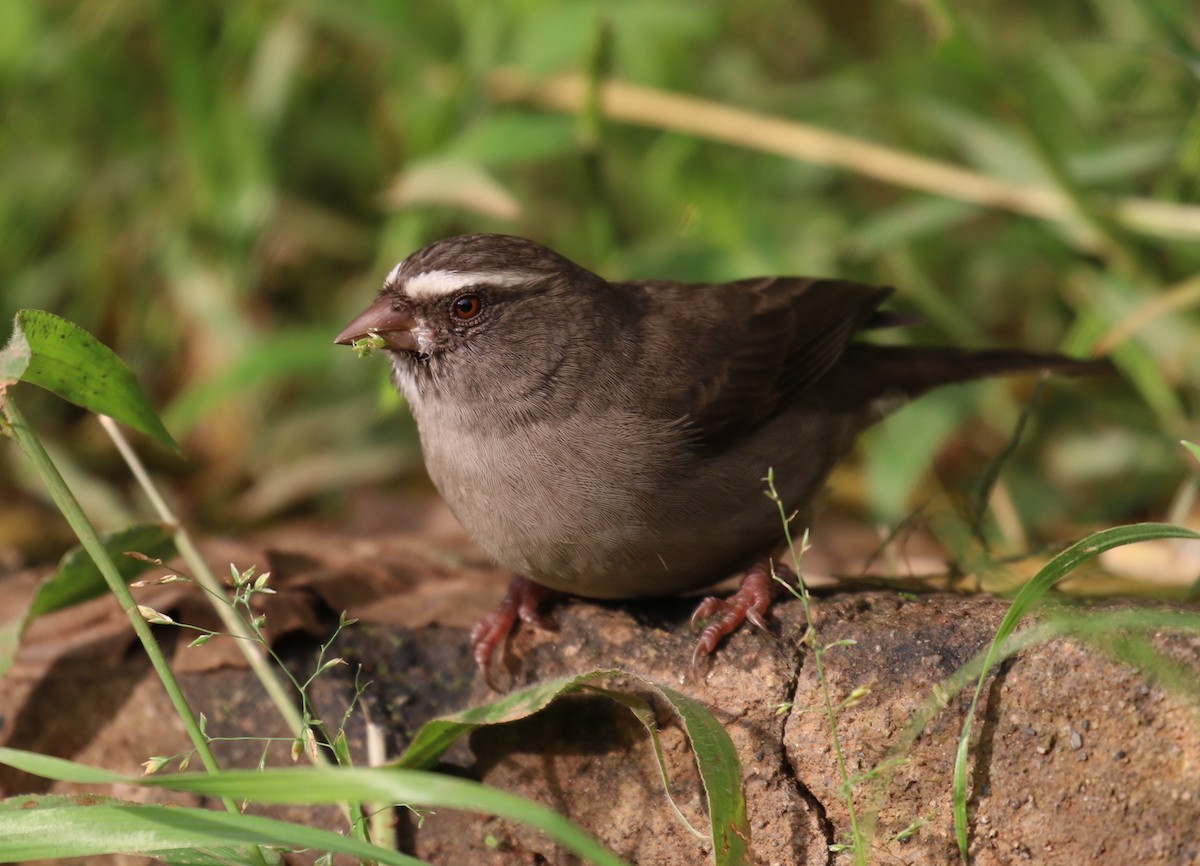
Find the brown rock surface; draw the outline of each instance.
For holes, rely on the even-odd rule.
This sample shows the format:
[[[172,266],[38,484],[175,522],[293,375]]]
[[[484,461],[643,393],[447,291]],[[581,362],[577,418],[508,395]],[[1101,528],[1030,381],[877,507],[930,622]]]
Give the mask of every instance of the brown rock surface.
[[[1069,864],[1192,863],[1200,856],[1200,722],[1194,705],[1087,643],[1056,638],[1003,664],[986,686],[971,749],[972,855],[977,864],[1032,862]],[[746,632],[735,635],[719,653],[707,681],[682,687],[710,707],[725,724],[741,756],[755,856],[760,864],[849,863],[851,854],[829,855],[827,846],[850,839],[850,824],[811,650],[797,651],[792,640],[804,631],[800,605],[790,602],[774,609],[782,637]],[[651,754],[635,723],[596,709],[593,700],[525,721],[515,730],[477,731],[472,740],[476,771],[485,782],[540,800],[569,814],[619,853],[637,863],[705,863],[708,851],[682,828],[663,801]],[[825,671],[835,706],[861,685],[870,690],[859,702],[836,713],[840,745],[852,778],[879,768],[917,710],[931,698],[932,688],[986,646],[1008,605],[994,598],[933,595],[905,600],[891,593],[871,592],[820,599],[813,609],[821,641],[855,640],[825,653]],[[517,682],[527,683],[612,664],[675,686],[687,658],[692,634],[682,627],[686,606],[625,608],[572,604],[560,609],[558,633],[526,632],[517,638],[509,657]],[[950,791],[955,752],[969,697],[963,693],[934,715],[888,783],[862,781],[854,788],[859,824],[879,805],[871,862],[944,863],[957,861]],[[485,833],[499,841],[496,863],[573,863],[550,843],[509,823],[445,814],[427,820],[416,850],[434,862],[460,862]],[[703,827],[699,786],[687,763],[682,733],[663,715],[677,794],[689,819]],[[1161,635],[1158,644],[1194,672],[1200,672],[1200,637]],[[919,826],[901,842],[897,837],[915,823]]]
[[[1165,632],[1153,636],[1154,646],[1173,660],[1174,688],[1118,660],[1124,650],[1113,633],[1097,644],[1061,638],[1022,651],[989,678],[971,746],[972,854],[978,864],[1179,864],[1200,860],[1200,717],[1184,694],[1200,680],[1200,636]],[[805,626],[798,602],[779,603],[769,616],[773,633],[739,631],[719,649],[705,681],[681,682],[695,637],[687,621],[695,600],[602,605],[571,601],[554,609],[555,631],[522,628],[502,657],[499,678],[513,687],[597,668],[621,668],[680,689],[708,707],[725,726],[740,754],[756,863],[785,865],[852,862],[849,853],[831,854],[828,846],[849,840],[850,826],[812,650],[799,644]],[[463,617],[496,601],[505,579],[475,559],[455,560],[410,544],[373,543],[369,571],[377,590],[347,586],[365,541],[306,531],[300,544],[272,540],[270,554],[221,550],[220,558],[272,562],[283,596],[291,579],[314,606],[283,642],[285,654],[303,671],[311,662],[319,628],[334,620],[327,602],[342,597],[352,612],[385,612],[346,632],[332,651],[364,666],[366,712],[388,729],[395,754],[426,719],[493,696],[472,672]],[[625,858],[642,865],[711,863],[705,841],[690,834],[666,800],[646,733],[627,711],[598,696],[571,696],[526,721],[477,731],[446,757],[448,768],[559,809]],[[822,643],[852,640],[825,653],[825,674],[835,706],[863,685],[870,691],[837,713],[837,731],[849,774],[858,778],[880,767],[937,685],[987,645],[1008,604],[992,597],[864,591],[815,598],[814,623]],[[38,625],[12,674],[0,682],[0,742],[137,773],[142,759],[187,748],[136,648],[109,625],[76,632],[57,657],[48,647],[57,627],[52,617]],[[857,821],[867,826],[877,806],[872,863],[955,863],[950,791],[953,760],[969,696],[957,695],[935,714],[885,784],[876,773],[853,789]],[[539,834],[509,821],[441,810],[416,823],[402,813],[401,845],[433,863],[566,864],[578,862]],[[280,734],[245,670],[186,662],[189,650],[178,650],[188,689],[215,733]],[[676,803],[693,826],[707,828],[703,796],[684,733],[667,709],[657,708]],[[317,695],[327,716],[338,717],[351,692],[352,669],[324,681]],[[47,789],[44,784],[0,769],[3,794]],[[229,744],[224,759],[253,767],[260,747]],[[336,813],[300,818],[338,827]],[[478,597],[464,592],[463,574],[474,575]],[[649,698],[649,690],[633,679],[624,685]],[[396,614],[407,598],[421,609]]]

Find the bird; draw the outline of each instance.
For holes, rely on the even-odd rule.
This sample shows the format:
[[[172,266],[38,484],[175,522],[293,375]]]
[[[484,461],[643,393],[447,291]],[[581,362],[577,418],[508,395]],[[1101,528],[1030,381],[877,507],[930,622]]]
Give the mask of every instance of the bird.
[[[894,289],[833,278],[769,276],[701,284],[667,280],[609,281],[531,239],[482,233],[447,237],[411,254],[390,271],[375,301],[336,336],[338,345],[373,343],[390,355],[392,377],[416,421],[427,473],[455,516],[487,554],[516,575],[502,604],[472,630],[473,657],[487,679],[494,652],[520,620],[542,625],[541,604],[555,592],[592,599],[629,600],[702,589],[733,575],[744,576],[733,596],[705,598],[696,614],[707,621],[692,657],[693,669],[745,620],[763,628],[785,535],[778,504],[763,494],[769,472],[785,511],[803,525],[834,466],[850,452],[858,435],[891,411],[935,387],[1021,371],[1097,372],[1104,363],[1022,350],[883,345],[857,339],[879,329],[911,324],[911,317],[880,309]]]

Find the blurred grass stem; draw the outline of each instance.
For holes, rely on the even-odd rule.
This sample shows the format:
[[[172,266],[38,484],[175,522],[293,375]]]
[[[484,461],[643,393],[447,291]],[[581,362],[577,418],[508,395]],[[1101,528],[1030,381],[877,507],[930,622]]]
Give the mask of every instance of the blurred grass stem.
[[[1116,347],[1140,332],[1156,320],[1168,314],[1181,311],[1200,304],[1200,274],[1196,274],[1174,285],[1125,316],[1097,340],[1093,350],[1096,355],[1101,356],[1106,355]]]
[[[605,119],[690,135],[818,164],[839,167],[876,180],[961,201],[1070,225],[1089,249],[1103,244],[1103,238],[1080,218],[1075,203],[1059,190],[1020,184],[798,122],[742,110],[719,103],[619,81],[607,81],[600,89]],[[489,80],[493,96],[500,102],[525,103],[556,111],[577,112],[587,106],[589,83],[583,76],[570,75],[534,80],[512,70],[498,70]],[[1139,198],[1123,198],[1110,201],[1110,218],[1127,229],[1161,237],[1200,238],[1200,207]]]
[[[199,554],[187,531],[156,489],[144,466],[115,421],[107,416],[99,416],[101,423],[150,501],[160,519],[172,529],[176,547],[199,584],[214,598],[224,598],[226,588],[215,576]],[[214,608],[226,629],[237,638],[237,645],[283,717],[294,736],[300,737],[305,726],[288,693],[263,654],[257,648],[257,638],[246,624],[229,605],[215,603]],[[316,764],[329,763],[320,751],[305,750]]]
[[[214,575],[198,552],[187,531],[159,493],[144,466],[115,421],[107,416],[99,415],[101,423],[162,521],[171,527],[176,548],[187,564],[192,574],[211,599],[224,599],[225,587]],[[265,655],[259,651],[259,639],[230,604],[214,603],[213,608],[230,634],[237,638],[235,642],[294,737],[301,738],[308,728],[292,701],[288,691],[275,672]],[[345,804],[343,809],[357,837],[367,842],[361,805]],[[302,749],[316,767],[331,766],[331,762],[320,749]]]

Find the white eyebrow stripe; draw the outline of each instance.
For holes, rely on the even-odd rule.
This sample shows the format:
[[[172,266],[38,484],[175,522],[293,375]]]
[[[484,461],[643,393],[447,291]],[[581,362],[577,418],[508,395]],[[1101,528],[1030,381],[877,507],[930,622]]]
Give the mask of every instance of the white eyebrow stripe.
[[[395,281],[398,277],[404,262],[403,260],[395,265],[393,269],[389,273],[384,282],[384,286],[392,286]]]
[[[409,297],[425,299],[452,295],[469,287],[493,285],[506,286],[517,285],[531,280],[536,276],[528,272],[505,272],[489,271],[461,272],[442,270],[433,270],[418,275],[409,279],[403,286],[404,291]],[[396,274],[396,270],[389,277],[389,283]]]

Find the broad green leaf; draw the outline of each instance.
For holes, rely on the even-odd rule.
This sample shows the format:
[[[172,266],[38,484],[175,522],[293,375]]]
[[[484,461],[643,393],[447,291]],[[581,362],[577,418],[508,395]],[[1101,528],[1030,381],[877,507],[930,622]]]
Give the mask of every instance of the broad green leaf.
[[[91,558],[82,547],[76,547],[63,556],[55,573],[42,581],[38,586],[30,603],[24,612],[0,626],[0,677],[11,667],[18,648],[20,638],[28,624],[34,617],[70,606],[104,594],[108,587]],[[170,532],[162,524],[144,524],[115,532],[101,534],[100,540],[124,580],[128,582],[151,567],[154,563],[123,555],[127,552],[136,552],[152,558],[162,558],[172,554],[174,546]]]
[[[661,692],[678,714],[691,741],[706,792],[713,829],[713,844],[714,862],[720,866],[737,866],[746,863],[750,837],[740,766],[735,748],[725,729],[708,710],[676,690],[661,684],[651,684]]]
[[[624,861],[604,848],[563,816],[537,803],[468,780],[427,772],[390,768],[361,768],[246,770],[213,773],[132,777],[58,758],[0,746],[0,763],[46,778],[89,784],[116,784],[146,786],[263,803],[286,804],[338,804],[346,802],[403,803],[419,807],[460,809],[496,815],[525,823],[541,831],[581,857],[600,866],[627,866]],[[195,819],[226,835],[209,841],[224,844],[236,839],[245,844],[258,844],[261,827],[233,821],[248,817],[196,810]],[[275,838],[293,845],[340,851],[405,866],[417,860],[384,858],[372,847],[369,852],[343,847],[354,840],[341,839],[341,847],[334,847],[330,840],[306,835],[307,828],[276,822],[287,834]],[[15,818],[6,824],[0,819],[0,861],[23,858],[9,856],[12,831],[25,827]],[[184,821],[171,821],[156,813],[153,820],[184,829],[192,826]],[[54,822],[40,822],[40,833],[47,834]],[[183,811],[171,808],[164,812],[175,815]],[[24,844],[35,844],[38,840],[26,838]],[[240,839],[233,834],[246,827]]]
[[[81,546],[77,546],[63,556],[55,573],[40,584],[30,611],[31,616],[37,616],[94,598],[106,592],[107,585],[91,558]],[[128,553],[137,553],[152,559],[162,559],[172,554],[175,548],[171,531],[163,524],[152,523],[132,526],[122,530],[101,534],[100,539],[121,576],[127,583],[157,564],[140,558],[124,555]]]
[[[958,743],[953,780],[953,802],[957,843],[965,862],[968,858],[967,791],[967,758],[974,717],[987,675],[996,662],[1001,646],[1013,633],[1020,621],[1038,600],[1056,584],[1081,564],[1110,549],[1142,541],[1171,538],[1200,539],[1200,533],[1178,526],[1166,524],[1143,523],[1112,528],[1091,534],[1060,553],[1049,562],[1019,591],[1002,621],[988,649]]]
[[[515,721],[541,710],[558,697],[585,689],[612,697],[609,691],[591,686],[595,679],[622,677],[636,680],[657,691],[678,715],[691,742],[707,797],[712,827],[713,853],[715,866],[735,866],[745,863],[750,835],[737,753],[726,731],[707,709],[676,690],[633,673],[619,670],[596,670],[589,673],[557,680],[508,694],[492,703],[433,720],[419,730],[406,751],[394,764],[401,767],[430,767],[460,737],[481,726]],[[623,697],[618,702],[635,710],[635,715],[646,724],[646,716]],[[659,755],[660,768],[669,794],[669,788]]]
[[[44,311],[27,309],[15,314],[13,335],[0,354],[0,395],[8,385],[23,381],[40,386],[89,411],[108,416],[155,439],[178,454],[178,447],[154,411],[132,372],[120,358],[86,331],[71,322]]]

